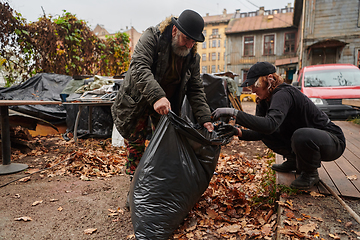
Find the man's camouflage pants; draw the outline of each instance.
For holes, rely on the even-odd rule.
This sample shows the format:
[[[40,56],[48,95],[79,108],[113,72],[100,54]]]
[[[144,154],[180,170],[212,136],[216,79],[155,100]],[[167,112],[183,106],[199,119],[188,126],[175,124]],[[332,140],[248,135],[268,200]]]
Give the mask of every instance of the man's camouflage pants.
[[[137,124],[134,130],[131,134],[129,138],[124,139],[127,149],[127,161],[125,164],[125,174],[133,175],[140,160],[145,150],[145,144],[147,136],[153,133],[157,124],[159,120],[159,116],[155,116],[155,114],[148,114],[146,111],[143,116],[139,119]],[[148,125],[150,121],[150,126]]]

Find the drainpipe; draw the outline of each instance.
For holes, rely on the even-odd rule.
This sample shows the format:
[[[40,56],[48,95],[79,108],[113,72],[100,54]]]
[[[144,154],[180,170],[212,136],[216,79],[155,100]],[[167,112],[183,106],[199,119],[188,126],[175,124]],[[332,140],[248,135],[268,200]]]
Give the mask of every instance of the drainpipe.
[[[303,4],[302,11],[303,13],[301,27],[301,31],[300,48],[300,54],[299,65],[299,69],[303,68],[302,67],[303,51],[303,46],[304,32],[305,16],[306,8],[305,10],[306,4],[305,5],[306,1],[307,0],[303,0]]]

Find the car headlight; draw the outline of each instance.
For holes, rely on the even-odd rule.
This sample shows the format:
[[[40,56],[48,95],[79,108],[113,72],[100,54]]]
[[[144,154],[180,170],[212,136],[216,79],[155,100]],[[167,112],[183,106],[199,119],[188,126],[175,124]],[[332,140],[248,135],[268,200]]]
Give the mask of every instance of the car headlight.
[[[311,101],[316,105],[324,105],[325,103],[322,99],[318,98],[310,98]]]

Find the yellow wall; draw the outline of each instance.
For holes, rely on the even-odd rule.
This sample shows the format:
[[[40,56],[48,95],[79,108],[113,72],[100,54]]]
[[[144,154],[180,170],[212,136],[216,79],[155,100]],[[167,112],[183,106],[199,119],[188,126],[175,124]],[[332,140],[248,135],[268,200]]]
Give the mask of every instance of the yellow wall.
[[[200,72],[204,74],[203,66],[206,66],[206,73],[221,72],[226,71],[225,61],[224,60],[226,35],[225,34],[225,30],[228,24],[222,23],[218,24],[218,23],[213,24],[211,23],[205,23],[204,29],[206,32],[205,40],[206,44],[206,48],[203,48],[203,43],[198,43],[198,51],[201,57],[200,66]],[[209,41],[214,41],[212,40],[216,40],[216,47],[212,47],[212,42],[209,49]],[[212,35],[214,29],[218,29],[218,36]],[[216,60],[212,60],[212,54],[215,52]],[[206,54],[206,60],[203,59],[203,54]],[[220,47],[218,47],[218,42],[220,39]],[[217,56],[220,52],[220,58]],[[215,66],[215,72],[212,67]],[[210,53],[210,59],[208,58]]]

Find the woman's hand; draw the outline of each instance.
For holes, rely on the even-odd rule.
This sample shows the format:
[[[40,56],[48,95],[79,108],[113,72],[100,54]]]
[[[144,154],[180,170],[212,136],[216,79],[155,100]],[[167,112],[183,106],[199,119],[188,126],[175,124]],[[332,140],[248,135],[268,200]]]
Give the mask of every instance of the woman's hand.
[[[237,110],[233,108],[218,108],[212,113],[212,117],[213,121],[217,121],[220,117],[232,117],[236,116]]]

